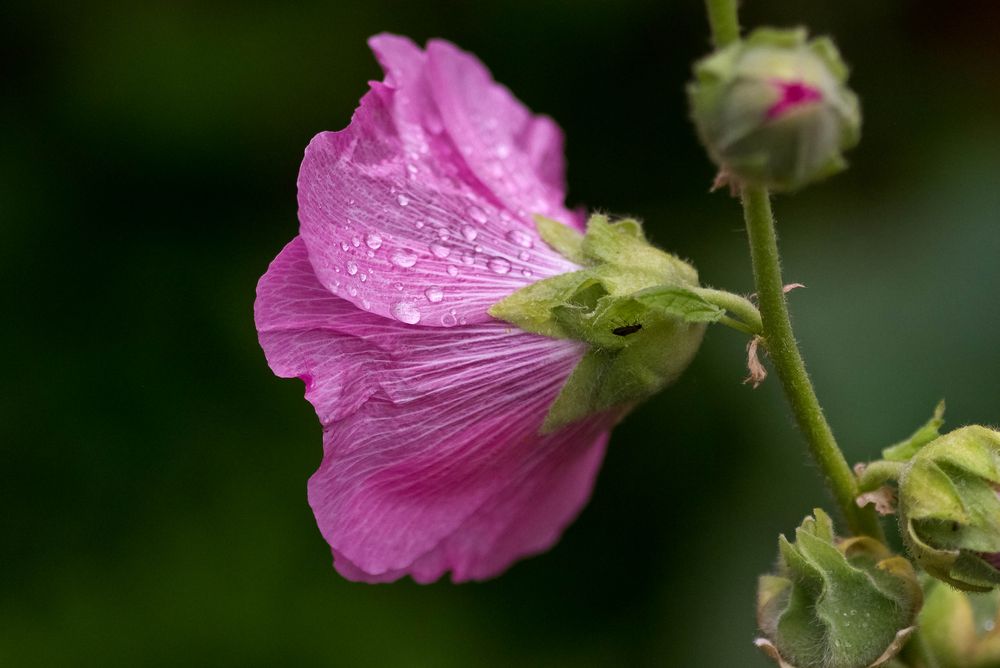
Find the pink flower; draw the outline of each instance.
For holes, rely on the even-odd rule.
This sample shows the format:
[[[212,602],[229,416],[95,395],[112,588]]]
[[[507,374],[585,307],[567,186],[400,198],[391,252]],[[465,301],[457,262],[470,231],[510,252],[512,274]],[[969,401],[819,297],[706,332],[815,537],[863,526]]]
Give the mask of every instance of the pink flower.
[[[541,242],[531,216],[541,214],[581,229],[580,216],[564,208],[564,171],[561,130],[548,118],[533,115],[472,56],[444,41],[431,41],[424,52],[406,38],[380,34],[369,41],[386,73],[384,82],[373,82],[346,130],[318,134],[307,148],[298,181],[300,232],[278,255],[258,284],[254,318],[269,365],[279,377],[301,377],[324,429],[324,459],[307,488],[320,531],[332,548],[335,568],[348,579],[384,583],[409,574],[418,582],[432,582],[450,570],[454,582],[496,576],[518,558],[549,549],[588,500],[615,416],[591,416],[544,437],[538,431],[552,402],[586,349],[586,344],[529,334],[488,316],[487,308],[531,282],[579,268]]]

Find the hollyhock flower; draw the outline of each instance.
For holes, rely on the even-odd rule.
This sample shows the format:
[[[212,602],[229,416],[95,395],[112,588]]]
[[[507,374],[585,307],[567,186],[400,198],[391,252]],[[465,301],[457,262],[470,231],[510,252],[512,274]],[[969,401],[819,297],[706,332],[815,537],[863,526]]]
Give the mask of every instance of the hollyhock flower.
[[[606,402],[586,410],[571,410],[552,429],[541,430],[550,408],[590,346],[579,338],[544,336],[493,318],[488,309],[527,286],[582,269],[541,239],[533,216],[580,237],[581,215],[566,209],[561,131],[549,118],[533,115],[474,58],[446,42],[432,40],[424,51],[405,38],[380,34],[369,41],[385,72],[385,81],[372,83],[345,131],[319,133],[308,146],[298,179],[300,234],[280,252],[258,284],[254,318],[269,365],[278,376],[300,378],[323,426],[324,459],[308,485],[308,496],[321,532],[332,548],[335,568],[348,579],[383,583],[409,574],[418,582],[432,582],[450,570],[453,581],[490,578],[521,557],[550,548],[587,500],[605,451],[609,429],[628,407]]]

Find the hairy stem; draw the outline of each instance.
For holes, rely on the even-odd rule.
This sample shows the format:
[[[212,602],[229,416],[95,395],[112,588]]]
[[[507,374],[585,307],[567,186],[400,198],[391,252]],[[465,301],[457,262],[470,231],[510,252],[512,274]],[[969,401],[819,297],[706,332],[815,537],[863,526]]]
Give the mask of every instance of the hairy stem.
[[[738,21],[737,0],[705,0],[714,44],[716,48],[721,48],[739,39],[740,30]]]
[[[707,301],[728,311],[737,316],[744,326],[741,330],[751,334],[762,334],[762,320],[758,310],[754,304],[744,297],[725,291],[709,288],[698,287],[691,290]]]
[[[859,508],[855,502],[858,491],[855,477],[837,444],[820,406],[793,334],[784,294],[777,243],[769,196],[765,188],[747,186],[743,192],[743,203],[766,348],[789,400],[796,420],[807,440],[811,454],[820,467],[833,494],[852,531],[884,540],[882,530],[872,510]]]

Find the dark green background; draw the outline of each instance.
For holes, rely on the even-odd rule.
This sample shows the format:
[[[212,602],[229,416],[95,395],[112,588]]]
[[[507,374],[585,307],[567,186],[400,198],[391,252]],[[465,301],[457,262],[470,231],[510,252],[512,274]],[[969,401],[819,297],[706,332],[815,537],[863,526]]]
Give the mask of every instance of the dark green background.
[[[0,19],[0,291],[4,313],[0,339],[0,664],[7,666],[765,666],[752,647],[755,576],[772,565],[777,534],[790,531],[815,504],[828,504],[773,378],[755,392],[744,386],[744,339],[729,330],[713,330],[685,378],[634,413],[616,432],[592,501],[556,548],[487,583],[365,586],[338,578],[305,499],[305,482],[320,460],[320,429],[299,383],[273,378],[256,343],[251,311],[255,281],[296,228],[295,178],[303,149],[314,132],[341,128],[378,69],[363,40],[375,31],[445,37],[476,53],[532,108],[553,115],[567,132],[571,203],[641,216],[657,242],[695,261],[705,282],[738,291],[752,291],[739,208],[727,195],[706,193],[713,174],[687,122],[683,90],[691,61],[707,49],[707,27],[698,1],[328,2],[7,3]],[[746,1],[744,23],[806,24],[838,37],[865,108],[864,140],[845,175],[776,202],[787,279],[808,285],[790,296],[797,332],[830,418],[852,462],[869,456],[925,419],[940,396],[949,400],[949,425],[1000,421],[1000,300],[997,295],[1000,243],[1000,13],[993,2]]]

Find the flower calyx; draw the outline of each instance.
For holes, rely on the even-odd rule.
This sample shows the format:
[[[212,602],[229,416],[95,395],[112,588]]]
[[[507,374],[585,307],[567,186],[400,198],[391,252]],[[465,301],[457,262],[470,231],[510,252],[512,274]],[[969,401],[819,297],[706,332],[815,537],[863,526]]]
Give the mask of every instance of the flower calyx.
[[[625,411],[675,380],[688,365],[699,348],[707,323],[725,319],[727,310],[704,296],[716,292],[700,289],[697,272],[690,264],[649,244],[638,221],[630,219],[613,221],[597,213],[589,218],[585,234],[555,221],[540,217],[536,221],[541,238],[555,250],[582,268],[528,285],[495,304],[489,311],[492,316],[530,332],[554,338],[574,339],[589,346],[550,409],[541,431],[545,434],[592,414],[613,409]]]
[[[922,593],[913,568],[906,559],[894,555],[881,543],[868,536],[839,540],[835,538],[831,519],[824,511],[816,509],[813,517],[807,517],[796,531],[794,543],[780,536],[778,573],[759,578],[757,610],[758,623],[765,636],[755,643],[783,668],[850,668],[883,666],[895,656],[915,628],[914,623],[922,602]]]

